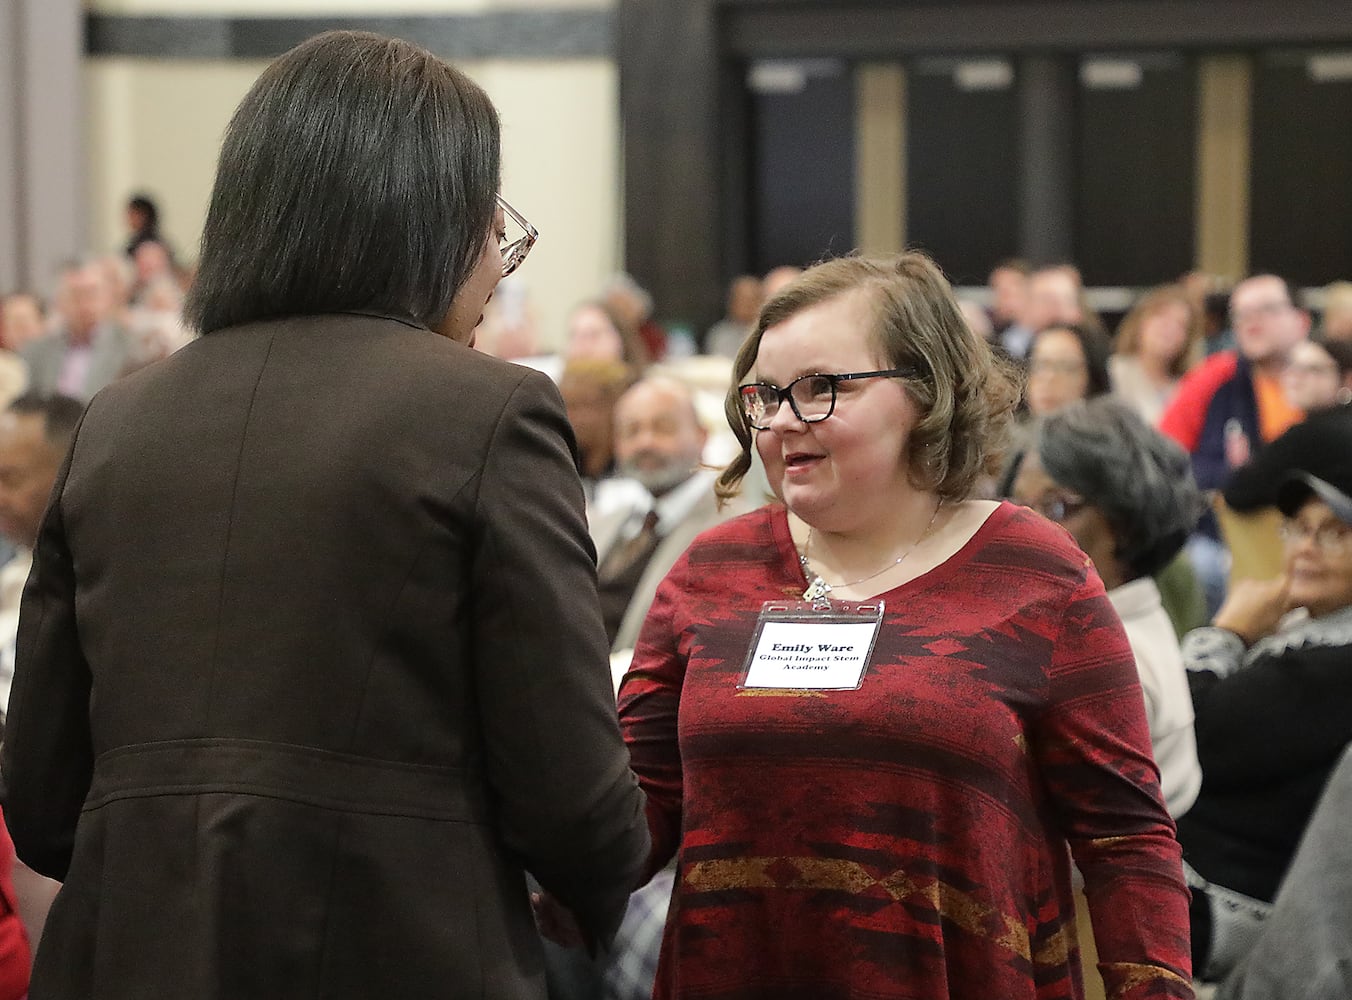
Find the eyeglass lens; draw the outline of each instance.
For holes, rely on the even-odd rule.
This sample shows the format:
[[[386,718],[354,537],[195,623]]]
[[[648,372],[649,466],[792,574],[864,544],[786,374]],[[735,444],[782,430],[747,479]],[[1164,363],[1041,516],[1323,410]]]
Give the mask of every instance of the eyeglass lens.
[[[783,399],[787,398],[796,416],[804,422],[810,423],[826,419],[833,411],[836,393],[834,379],[821,375],[808,375],[795,380],[784,389],[764,384],[755,384],[744,387],[741,396],[746,416],[755,429],[766,429],[777,414]]]

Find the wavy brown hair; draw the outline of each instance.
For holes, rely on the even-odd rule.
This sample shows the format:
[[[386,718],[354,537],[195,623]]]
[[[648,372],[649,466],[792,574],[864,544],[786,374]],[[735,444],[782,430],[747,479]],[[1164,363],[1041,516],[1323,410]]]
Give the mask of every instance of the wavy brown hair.
[[[1124,356],[1135,356],[1140,350],[1140,331],[1147,319],[1163,309],[1175,304],[1182,305],[1187,311],[1187,337],[1177,356],[1170,363],[1169,374],[1174,378],[1180,377],[1201,358],[1204,332],[1204,317],[1188,296],[1182,285],[1173,284],[1156,287],[1145,294],[1130,310],[1119,325],[1113,354]]]
[[[864,291],[872,300],[876,322],[873,334],[888,367],[914,367],[920,374],[904,383],[921,416],[908,437],[906,458],[912,484],[949,501],[971,497],[981,477],[998,469],[1015,409],[1022,394],[1022,378],[1013,364],[993,353],[985,341],[970,332],[948,282],[934,262],[922,252],[910,251],[893,256],[850,256],[822,263],[804,272],[763,306],[755,329],[742,346],[734,363],[734,377],[724,405],[728,420],[742,451],[722,472],[715,490],[724,501],[736,495],[751,463],[752,431],[743,414],[738,388],[754,366],[764,331],[815,305],[855,290]]]

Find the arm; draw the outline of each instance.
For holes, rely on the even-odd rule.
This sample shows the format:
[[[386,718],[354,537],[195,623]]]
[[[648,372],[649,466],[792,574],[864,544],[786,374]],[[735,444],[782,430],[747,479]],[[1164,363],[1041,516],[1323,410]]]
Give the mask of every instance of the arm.
[[[596,592],[594,555],[586,528],[582,492],[571,454],[571,434],[558,393],[544,375],[525,375],[504,407],[487,453],[474,513],[478,535],[472,562],[472,641],[488,783],[494,794],[501,838],[545,887],[576,915],[584,930],[606,941],[617,925],[649,850],[642,800],[618,729],[604,632]]]
[[[33,870],[63,881],[71,860],[76,824],[91,781],[93,762],[89,715],[91,676],[80,645],[75,610],[75,574],[63,523],[61,499],[72,461],[69,455],[54,484],[52,501],[40,529],[32,569],[24,592],[18,634],[15,675],[5,730],[3,766],[7,792],[5,815],[19,857]]]
[[[1254,656],[1239,670],[1222,678],[1210,672],[1191,674],[1197,743],[1207,782],[1218,788],[1239,785],[1250,788],[1274,777],[1327,766],[1352,736],[1347,706],[1352,703],[1352,670],[1348,669],[1348,648],[1343,646],[1313,646]]]
[[[652,852],[647,869],[648,876],[663,868],[679,847],[683,798],[683,774],[678,739],[678,716],[687,655],[676,620],[677,602],[687,574],[686,557],[681,558],[658,590],[643,626],[631,665],[619,689],[619,707],[622,729],[632,757],[633,767],[647,796],[647,816],[652,839]]]
[[[1107,996],[1119,1000],[1191,998],[1188,903],[1174,827],[1161,796],[1135,665],[1126,639],[1096,575],[1090,573],[1068,602],[1055,643],[1049,674],[1049,702],[1036,723],[1033,746],[1037,764],[1084,881]]]

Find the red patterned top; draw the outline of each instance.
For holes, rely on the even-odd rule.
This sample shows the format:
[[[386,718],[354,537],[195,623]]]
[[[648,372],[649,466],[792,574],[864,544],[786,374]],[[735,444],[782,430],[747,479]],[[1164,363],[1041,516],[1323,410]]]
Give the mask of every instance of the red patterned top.
[[[738,691],[738,684],[762,602],[800,596],[805,585],[783,507],[765,507],[700,535],[658,590],[620,694],[621,718],[635,769],[647,791],[655,870],[680,849],[655,998],[1074,1000],[1082,995],[1074,925],[1069,852],[1084,874],[1108,996],[1117,1000],[1191,997],[1187,903],[1174,827],[1162,803],[1132,654],[1098,577],[1065,532],[1023,509],[1004,503],[962,549],[940,567],[885,594],[886,610],[871,663],[858,690],[820,692]]]

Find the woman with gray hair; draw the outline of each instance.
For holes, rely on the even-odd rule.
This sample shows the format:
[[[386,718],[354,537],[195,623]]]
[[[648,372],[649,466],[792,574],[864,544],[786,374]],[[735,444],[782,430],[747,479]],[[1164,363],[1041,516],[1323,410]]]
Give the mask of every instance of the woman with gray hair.
[[[1074,404],[1048,417],[1021,465],[1013,487],[1013,498],[1065,527],[1094,564],[1123,623],[1137,663],[1154,753],[1167,806],[1176,819],[1195,801],[1202,782],[1194,735],[1192,706],[1178,641],[1153,577],[1176,556],[1196,522],[1202,503],[1185,454],[1177,445],[1150,427],[1125,403],[1105,397]]]

